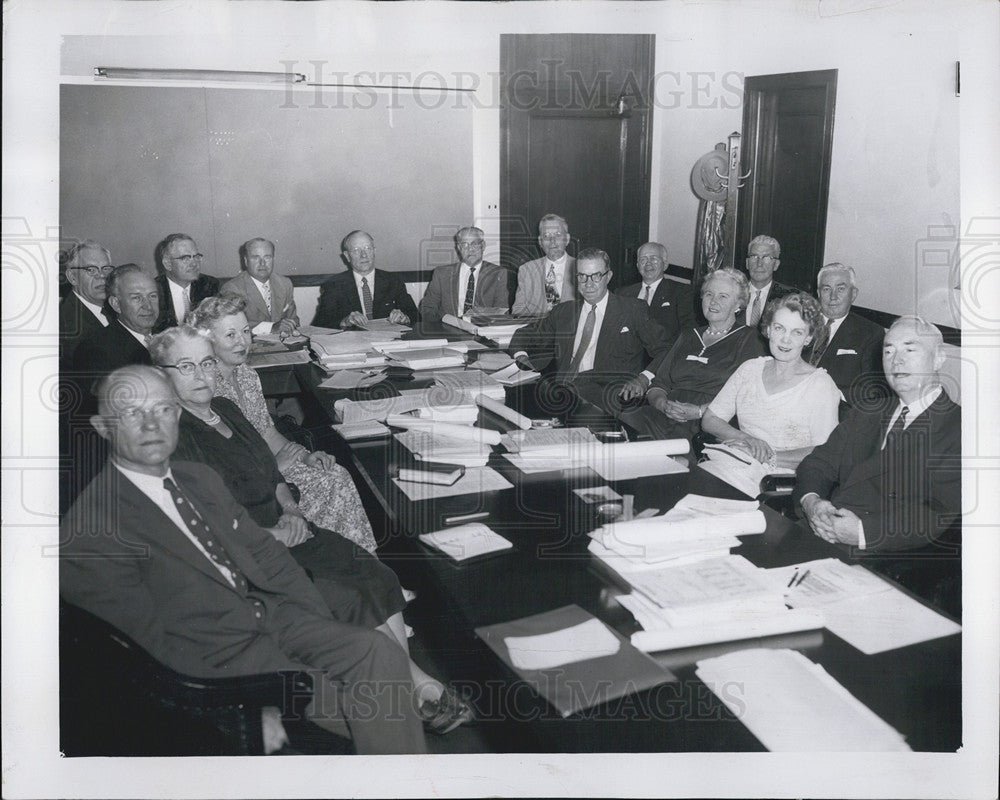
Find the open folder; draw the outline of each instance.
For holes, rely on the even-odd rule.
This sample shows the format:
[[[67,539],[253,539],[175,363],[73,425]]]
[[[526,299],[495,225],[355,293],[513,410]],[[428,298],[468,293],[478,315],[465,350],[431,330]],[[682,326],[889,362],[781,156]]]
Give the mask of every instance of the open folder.
[[[635,648],[619,634],[576,605],[568,605],[551,611],[508,622],[476,628],[475,632],[507,666],[557,709],[563,717],[620,697],[677,679],[672,673]],[[524,668],[515,665],[515,657],[519,663],[559,665],[540,668]],[[519,653],[515,656],[508,645],[509,640]],[[573,652],[573,640],[579,642],[578,652]],[[610,646],[612,639],[617,641],[617,649]]]

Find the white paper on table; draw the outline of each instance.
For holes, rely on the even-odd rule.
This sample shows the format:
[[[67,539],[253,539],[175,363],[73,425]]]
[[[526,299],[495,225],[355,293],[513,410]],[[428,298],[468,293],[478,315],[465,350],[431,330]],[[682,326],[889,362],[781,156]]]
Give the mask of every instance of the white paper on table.
[[[465,474],[456,483],[449,486],[410,482],[401,482],[396,477],[392,480],[410,500],[415,502],[430,499],[471,494],[481,494],[486,492],[504,490],[514,486],[495,470],[488,467],[474,467],[467,469]]]
[[[606,546],[596,539],[592,539],[588,544],[588,551],[603,561],[627,580],[629,575],[634,572],[657,570],[669,566],[679,566],[729,555],[732,549],[741,545],[740,540],[734,537],[724,537],[678,543],[676,547],[668,551],[665,549],[654,558],[641,558],[620,553]]]
[[[462,465],[468,467],[484,467],[493,451],[489,445],[471,440],[458,440],[437,436],[427,431],[417,430],[409,430],[395,434],[395,438],[412,453],[417,460]]]
[[[622,555],[651,560],[670,552],[682,543],[762,533],[766,530],[766,519],[760,510],[749,511],[726,515],[707,515],[675,508],[662,515],[605,524],[590,535],[606,546]]]
[[[343,331],[336,334],[321,334],[310,337],[310,345],[316,352],[318,356],[327,355],[362,354],[372,350],[375,344],[398,338],[401,334],[389,331],[382,332],[376,331]]]
[[[689,471],[687,465],[671,457],[688,453],[691,444],[685,439],[677,439],[647,442],[637,442],[604,444],[601,448],[593,450],[588,465],[608,481],[625,480],[656,475],[681,473]]]
[[[308,363],[311,359],[307,350],[302,349],[298,350],[270,353],[255,353],[250,355],[247,361],[248,366],[254,369],[259,369],[274,366],[279,366],[290,365],[300,363]]]
[[[518,367],[516,363],[511,364],[497,371],[490,373],[493,378],[503,385],[511,386],[529,382],[539,379],[541,377],[541,373],[531,370],[524,370]]]
[[[504,637],[503,641],[507,648],[513,665],[516,669],[533,670],[553,668],[566,664],[613,655],[620,650],[620,640],[598,619],[591,619],[572,627],[546,634],[518,637]]]
[[[959,633],[961,626],[929,607],[907,595],[861,565],[849,565],[836,559],[825,559],[768,571],[785,585],[786,602],[794,608],[821,608],[826,620],[826,628],[865,654],[871,655]],[[793,574],[804,575],[807,569],[809,574],[793,587],[788,589],[787,584]]]
[[[298,328],[299,333],[305,336],[310,337],[325,335],[333,335],[342,333],[342,330],[338,328],[328,328],[311,325],[300,325]]]
[[[369,331],[390,332],[404,333],[412,329],[405,325],[389,321],[388,318],[378,318],[376,319],[366,319],[364,323],[361,327],[365,330]]]
[[[510,431],[502,436],[501,442],[510,453],[530,451],[573,458],[588,458],[587,454],[596,447],[603,447],[590,430],[584,427],[519,430]]]
[[[417,537],[426,544],[439,550],[457,561],[462,561],[495,552],[512,549],[512,543],[482,523],[477,522],[444,529],[430,533],[422,534]]]
[[[390,432],[388,427],[381,423],[375,420],[365,420],[360,422],[336,424],[332,426],[334,430],[342,436],[346,441],[352,441],[357,439],[384,436],[388,436]]]
[[[479,414],[479,407],[475,405],[456,405],[440,407],[426,407],[416,409],[417,418],[467,426],[471,426],[477,421]]]
[[[781,600],[781,595],[767,578],[766,573],[741,556],[727,555],[719,558],[709,559],[682,566],[665,566],[658,570],[636,572],[628,577],[629,583],[662,609],[677,611],[691,610],[696,613],[703,608],[755,603],[761,599],[768,603]]]
[[[699,463],[699,467],[729,484],[751,498],[760,496],[760,482],[768,475],[795,475],[793,470],[763,464],[746,453],[721,444],[705,446],[704,452],[708,459]]]
[[[380,352],[386,353],[395,352],[401,352],[409,350],[419,350],[444,347],[449,344],[448,340],[444,338],[438,339],[422,339],[408,340],[398,339],[380,342],[374,345],[374,349]]]
[[[343,390],[358,388],[363,388],[374,385],[384,380],[386,376],[384,370],[363,371],[359,370],[340,370],[331,375],[319,384],[318,388],[338,389]]]
[[[762,743],[772,752],[909,751],[909,747],[901,735],[856,698],[821,667],[796,651],[756,648],[698,661],[696,674]],[[741,691],[734,696],[732,686],[741,686]]]
[[[577,468],[581,465],[553,455],[539,455],[529,452],[516,454],[505,453],[501,456],[525,474],[531,474]]]
[[[344,398],[337,400],[334,404],[335,411],[344,423],[375,419],[383,422],[389,414],[400,414],[415,410],[425,405],[422,396],[404,395],[396,397],[391,397],[357,401]]]
[[[498,431],[467,425],[462,425],[425,419],[403,415],[395,414],[386,417],[386,425],[421,431],[425,431],[437,437],[475,442],[485,445],[494,445],[500,443],[500,435]]]

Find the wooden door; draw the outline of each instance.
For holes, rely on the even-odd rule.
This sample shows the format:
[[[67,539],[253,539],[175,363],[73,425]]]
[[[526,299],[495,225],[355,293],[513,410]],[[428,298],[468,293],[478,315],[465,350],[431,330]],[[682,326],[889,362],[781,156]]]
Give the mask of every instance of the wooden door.
[[[545,213],[555,213],[567,219],[571,237],[570,254],[586,247],[598,247],[609,253],[615,273],[614,286],[637,280],[635,252],[648,238],[649,215],[654,36],[581,34],[521,35],[501,35],[501,213],[501,263],[512,269],[542,254],[537,242],[537,223]]]
[[[814,292],[816,271],[823,265],[836,90],[837,70],[746,77],[745,81],[742,156],[742,174],[751,173],[739,195],[737,239],[735,263],[741,267],[750,240],[759,233],[773,236],[781,245],[781,264],[775,279]]]

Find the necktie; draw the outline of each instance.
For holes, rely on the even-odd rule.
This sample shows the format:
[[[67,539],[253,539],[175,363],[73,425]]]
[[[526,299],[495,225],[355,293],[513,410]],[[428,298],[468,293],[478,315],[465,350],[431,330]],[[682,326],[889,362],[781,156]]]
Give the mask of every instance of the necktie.
[[[237,590],[242,594],[247,594],[248,587],[246,579],[231,560],[225,549],[198,512],[171,478],[167,477],[164,481],[164,486],[170,494],[182,518],[190,531],[200,543],[214,563],[223,567],[230,573],[236,585]]]
[[[268,314],[271,315],[272,311],[271,303],[272,303],[271,291],[269,282],[262,283],[262,294]]]
[[[475,268],[470,268],[470,271],[465,296],[463,310],[467,311],[473,307],[475,294]]]
[[[752,326],[756,326],[759,322],[761,315],[761,297],[762,291],[758,289],[755,295],[754,301],[751,309],[750,324]]]
[[[896,441],[905,428],[905,423],[908,412],[908,407],[904,405],[901,409],[900,413],[891,427],[888,431],[886,437],[884,447],[888,447]]]
[[[147,350],[151,344],[152,335],[147,333],[143,337],[143,343]]]
[[[825,323],[817,342],[814,345],[812,354],[810,358],[810,364],[816,366],[822,358],[830,342],[833,318],[828,318]]]
[[[596,306],[590,304],[590,310],[584,324],[582,335],[579,346],[573,357],[569,370],[574,375],[579,372],[580,366],[591,341],[596,323]]]
[[[640,299],[648,305],[650,304],[651,297],[649,292],[650,286],[647,284],[643,284],[643,291]]]
[[[373,318],[373,298],[368,284],[367,277],[362,277],[362,296],[365,316],[370,319]]]
[[[184,318],[180,321],[183,322],[186,320],[191,308],[190,284],[184,287],[182,293],[183,298]]]

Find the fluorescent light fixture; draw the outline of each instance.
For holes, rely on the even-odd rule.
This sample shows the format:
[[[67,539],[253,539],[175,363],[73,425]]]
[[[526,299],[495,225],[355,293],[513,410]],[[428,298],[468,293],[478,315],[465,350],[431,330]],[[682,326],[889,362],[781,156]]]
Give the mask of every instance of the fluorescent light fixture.
[[[291,84],[304,83],[306,79],[304,74],[287,72],[267,72],[220,70],[112,67],[94,67],[94,77],[116,80],[137,80],[154,81],[167,80],[205,82],[222,82]]]

